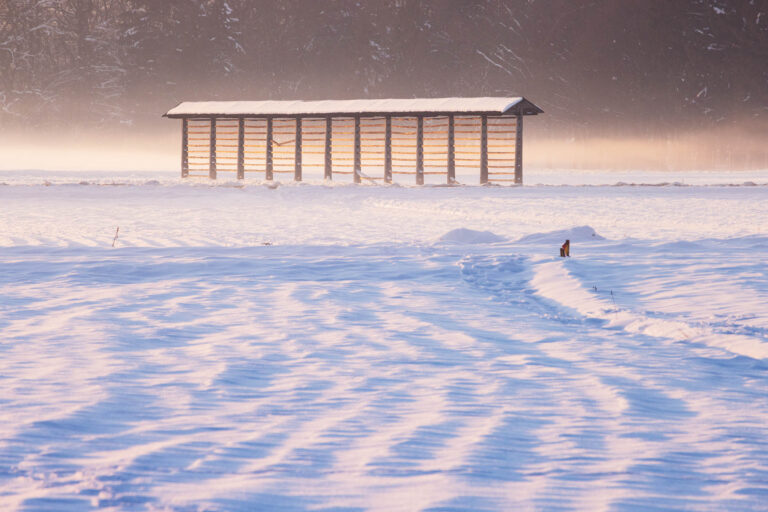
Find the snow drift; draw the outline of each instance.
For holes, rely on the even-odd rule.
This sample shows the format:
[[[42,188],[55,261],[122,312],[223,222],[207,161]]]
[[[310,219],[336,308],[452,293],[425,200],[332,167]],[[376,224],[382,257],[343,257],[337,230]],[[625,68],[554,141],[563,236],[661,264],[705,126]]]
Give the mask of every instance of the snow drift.
[[[579,243],[605,240],[605,238],[599,235],[594,228],[587,226],[580,226],[571,228],[541,233],[535,233],[521,237],[517,242],[540,243],[561,243],[567,239],[574,243]]]
[[[501,242],[505,240],[505,239],[489,231],[478,231],[465,228],[459,228],[450,231],[440,237],[439,241],[466,244],[484,244]]]
[[[139,181],[133,186],[81,186],[101,179],[77,176],[70,184],[32,185],[19,176],[0,188],[0,356],[0,510],[368,510],[372,511],[565,509],[586,510],[702,509],[755,510],[764,508],[765,440],[768,436],[768,362],[767,187],[608,187],[436,188],[320,186],[219,186]],[[552,252],[568,237],[575,245],[575,258],[555,259]],[[120,237],[114,249],[110,246],[118,225]]]

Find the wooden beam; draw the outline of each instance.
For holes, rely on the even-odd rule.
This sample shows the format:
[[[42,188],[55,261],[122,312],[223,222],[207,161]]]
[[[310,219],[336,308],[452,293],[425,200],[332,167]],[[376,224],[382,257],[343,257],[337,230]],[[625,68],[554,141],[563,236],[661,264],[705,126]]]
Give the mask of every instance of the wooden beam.
[[[188,177],[189,173],[188,146],[188,120],[186,117],[182,119],[182,141],[181,164],[181,177],[184,178]]]
[[[325,146],[324,153],[325,159],[324,174],[324,178],[328,180],[332,180],[332,148],[331,144],[332,136],[332,120],[331,116],[326,118],[325,139]]]
[[[265,175],[265,179],[270,181],[273,180],[273,154],[272,139],[273,121],[272,117],[268,117],[267,120],[266,147]]]
[[[449,115],[448,134],[447,163],[447,183],[451,184],[455,183],[455,142],[454,119],[454,115]]]
[[[354,183],[361,183],[361,152],[360,129],[360,116],[356,115],[354,118]]]
[[[424,160],[423,155],[423,116],[417,116],[416,159],[416,185],[424,185],[424,168],[423,164]]]
[[[523,167],[522,163],[523,143],[523,116],[518,113],[517,118],[515,153],[515,184],[523,184]]]
[[[216,157],[216,118],[211,116],[210,120],[209,143],[209,178],[214,180],[217,178]]]
[[[241,180],[244,179],[244,138],[245,134],[244,125],[244,118],[240,117],[238,121],[238,137],[237,160],[237,179]]]
[[[480,152],[480,183],[484,184],[488,183],[488,164],[487,131],[487,115],[481,115],[481,129]]]
[[[302,181],[302,118],[297,116],[295,123],[295,148],[294,165],[295,169],[294,174],[294,181],[298,182]]]
[[[391,116],[386,116],[384,150],[385,148],[384,165],[384,181],[387,183],[392,183],[392,152],[391,139],[392,129]]]

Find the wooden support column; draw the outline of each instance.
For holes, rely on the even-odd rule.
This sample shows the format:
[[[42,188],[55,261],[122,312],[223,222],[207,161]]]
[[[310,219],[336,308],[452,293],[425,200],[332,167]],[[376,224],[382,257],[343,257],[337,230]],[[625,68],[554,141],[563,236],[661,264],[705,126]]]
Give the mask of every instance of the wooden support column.
[[[272,134],[273,128],[273,121],[272,117],[268,117],[267,120],[266,147],[266,159],[265,166],[266,170],[265,177],[266,180],[273,180],[273,146],[272,148],[273,140]]]
[[[182,119],[182,140],[181,163],[181,177],[184,178],[188,177],[189,171],[188,144],[188,120],[186,117]]]
[[[481,115],[481,129],[480,152],[480,184],[488,184],[488,169],[487,126],[487,115]]]
[[[243,116],[238,119],[238,137],[237,160],[237,179],[244,179],[244,126],[245,125]]]
[[[356,115],[354,118],[355,125],[354,132],[354,183],[361,183],[361,153],[360,120],[360,116]]]
[[[209,178],[215,180],[217,177],[216,147],[216,118],[211,117],[210,120],[210,128],[209,151]]]
[[[424,176],[423,153],[423,116],[417,116],[417,129],[416,152],[416,185],[424,185]]]
[[[384,163],[384,179],[386,183],[392,183],[392,164],[391,127],[391,116],[386,116],[385,129],[385,139],[384,143],[385,145],[384,152],[385,150]]]
[[[447,183],[451,184],[455,183],[455,141],[454,118],[452,114],[448,116],[449,121],[448,128],[447,167]]]
[[[523,184],[523,167],[522,163],[523,143],[523,118],[522,114],[518,114],[516,120],[516,133],[515,156],[515,175],[514,179],[515,184]]]
[[[332,120],[331,116],[326,118],[325,139],[325,145],[324,154],[325,158],[324,173],[324,178],[328,180],[332,180],[332,148],[331,144],[332,136]]]
[[[302,118],[296,118],[295,135],[295,145],[294,168],[295,166],[294,180],[298,182],[302,181]]]

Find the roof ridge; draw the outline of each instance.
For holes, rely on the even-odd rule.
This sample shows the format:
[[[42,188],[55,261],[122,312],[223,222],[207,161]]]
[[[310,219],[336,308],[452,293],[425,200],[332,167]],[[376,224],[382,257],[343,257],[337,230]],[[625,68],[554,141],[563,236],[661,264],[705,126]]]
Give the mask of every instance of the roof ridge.
[[[253,115],[258,116],[281,115],[292,116],[370,114],[497,114],[512,113],[526,115],[535,115],[544,111],[520,95],[512,97],[454,97],[432,98],[389,98],[338,100],[270,100],[247,101],[233,100],[199,101],[183,102],[167,112],[165,117],[214,116],[236,116]],[[515,112],[510,112],[515,106],[520,106]]]

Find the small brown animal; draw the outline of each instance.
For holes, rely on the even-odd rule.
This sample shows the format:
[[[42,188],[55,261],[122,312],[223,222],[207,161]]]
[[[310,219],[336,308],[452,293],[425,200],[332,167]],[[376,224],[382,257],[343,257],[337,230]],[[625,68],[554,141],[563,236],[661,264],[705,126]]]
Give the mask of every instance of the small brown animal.
[[[561,246],[560,251],[560,257],[570,257],[570,241],[566,240],[564,244]]]

